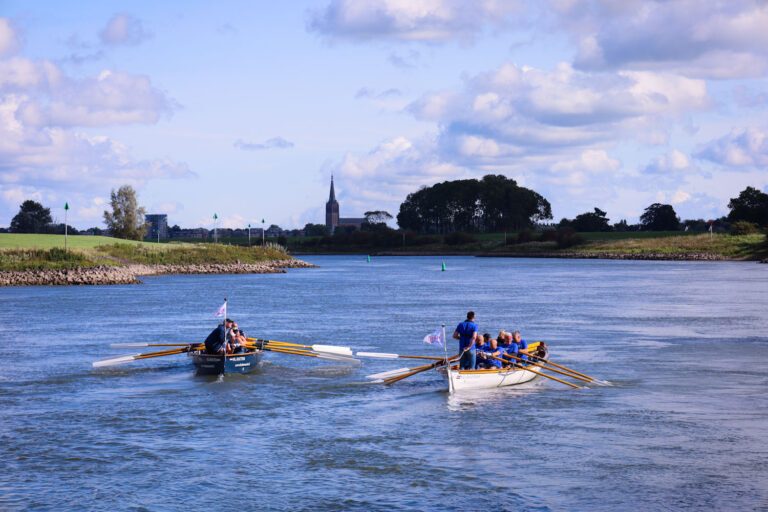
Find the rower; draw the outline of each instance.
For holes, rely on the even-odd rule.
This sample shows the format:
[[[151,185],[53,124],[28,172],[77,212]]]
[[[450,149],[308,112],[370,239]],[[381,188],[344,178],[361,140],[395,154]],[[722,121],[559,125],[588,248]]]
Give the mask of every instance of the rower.
[[[461,370],[470,370],[474,369],[476,360],[475,341],[478,335],[478,326],[475,322],[475,313],[472,311],[468,311],[466,320],[458,324],[452,338],[459,340],[459,350],[461,354],[459,365]]]
[[[228,343],[228,334],[234,323],[231,319],[227,318],[224,322],[216,327],[208,336],[205,341],[205,345],[206,353],[211,354],[224,354],[226,351]]]
[[[489,348],[488,341],[490,338],[490,334],[486,333],[481,336],[483,337],[478,336],[476,340],[475,351],[476,349],[476,358],[475,369],[481,369],[486,367],[488,361],[486,355],[487,349]]]
[[[228,353],[242,353],[247,351],[245,346],[246,342],[246,337],[244,331],[240,330],[237,323],[234,321],[229,333]]]
[[[514,331],[511,335],[510,344],[505,353],[519,358],[523,361],[518,361],[512,357],[510,358],[512,362],[525,365],[528,358],[528,343],[523,339],[522,339],[520,331]]]

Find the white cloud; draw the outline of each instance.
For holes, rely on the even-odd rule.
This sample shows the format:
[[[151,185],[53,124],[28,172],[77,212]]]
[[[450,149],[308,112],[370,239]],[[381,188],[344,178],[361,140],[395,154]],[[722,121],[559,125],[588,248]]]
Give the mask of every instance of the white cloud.
[[[282,137],[275,137],[267,140],[263,143],[251,143],[238,139],[233,145],[237,148],[246,151],[255,151],[271,149],[288,149],[294,147],[294,143]]]
[[[696,154],[696,158],[707,160],[728,168],[744,168],[763,167],[768,165],[768,134],[760,129],[750,127],[750,128],[732,130],[729,134],[705,144]]]
[[[691,163],[687,155],[680,151],[675,149],[666,154],[660,156],[654,159],[649,165],[645,167],[644,172],[654,174],[669,174],[689,170],[691,170]]]
[[[761,76],[768,68],[768,54],[764,51],[768,43],[768,11],[764,2],[757,0],[734,0],[727,2],[702,2],[694,0],[613,2],[606,0],[577,0],[568,2],[554,2],[557,23],[571,31],[578,40],[578,51],[575,61],[576,68],[595,70],[618,69],[672,70],[676,73],[694,77],[727,78]]]
[[[115,14],[108,22],[99,34],[100,39],[103,44],[112,46],[123,45],[137,45],[150,38],[152,34],[144,29],[142,21],[128,14]]]
[[[0,58],[11,55],[17,52],[21,45],[19,36],[12,23],[8,18],[0,17]]]
[[[467,40],[481,32],[488,26],[499,27],[509,22],[512,15],[521,11],[516,2],[500,0],[479,0],[472,2],[457,0],[332,0],[325,8],[312,13],[307,28],[329,37],[361,41],[379,39],[399,41],[438,42],[455,39]]]

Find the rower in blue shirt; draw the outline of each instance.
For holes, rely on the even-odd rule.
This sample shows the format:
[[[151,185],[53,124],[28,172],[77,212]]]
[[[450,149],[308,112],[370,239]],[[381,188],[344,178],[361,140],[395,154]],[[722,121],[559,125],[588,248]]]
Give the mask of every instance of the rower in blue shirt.
[[[505,351],[500,347],[498,345],[497,339],[492,338],[491,339],[489,335],[489,340],[487,345],[485,345],[484,349],[486,353],[490,354],[491,357],[487,357],[487,364],[486,368],[490,368],[493,369],[502,367],[502,363],[499,359]]]
[[[514,331],[512,334],[512,338],[509,346],[506,350],[506,353],[520,358],[523,361],[519,361],[513,358],[510,358],[513,363],[523,364],[524,365],[528,359],[528,343],[522,339],[520,331]]]
[[[475,322],[475,313],[472,311],[468,311],[466,320],[458,324],[452,338],[459,340],[459,350],[461,354],[459,365],[461,370],[471,370],[475,368],[476,358],[475,342],[478,335],[478,326]]]

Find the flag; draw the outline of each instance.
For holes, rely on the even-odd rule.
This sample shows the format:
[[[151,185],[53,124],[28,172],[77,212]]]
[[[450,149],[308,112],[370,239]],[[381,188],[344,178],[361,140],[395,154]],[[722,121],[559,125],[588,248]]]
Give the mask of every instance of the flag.
[[[226,315],[227,302],[225,301],[219,309],[215,312],[214,317],[225,317]]]
[[[445,341],[443,335],[442,327],[438,327],[433,333],[427,335],[423,338],[423,342],[427,344],[440,346],[440,347],[444,346]]]

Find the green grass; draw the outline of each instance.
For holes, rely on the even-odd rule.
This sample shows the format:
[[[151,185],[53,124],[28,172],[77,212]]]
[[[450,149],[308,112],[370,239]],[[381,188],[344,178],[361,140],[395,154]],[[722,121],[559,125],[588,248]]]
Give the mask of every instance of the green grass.
[[[129,241],[106,237],[84,236],[74,236],[69,238],[67,252],[63,248],[63,236],[53,235],[0,234],[0,271],[50,269],[63,269],[104,265],[117,266],[131,264],[202,264],[257,263],[265,261],[291,259],[290,255],[281,247],[271,244],[264,247],[248,247],[218,244],[189,244],[181,243],[163,244]]]
[[[764,257],[768,249],[765,234],[738,235],[716,234],[712,236],[708,234],[688,235],[683,235],[652,238],[637,238],[618,240],[593,241],[585,245],[578,246],[570,249],[577,252],[600,252],[616,254],[667,254],[671,255],[704,254],[711,254],[733,259],[758,259]]]
[[[33,249],[48,249],[56,247],[64,248],[64,235],[36,234],[18,234],[0,233],[0,248]],[[67,237],[67,242],[68,248],[94,248],[99,246],[118,242],[122,244],[148,246],[158,246],[165,247],[167,244],[161,244],[118,239],[101,236],[73,235]]]

